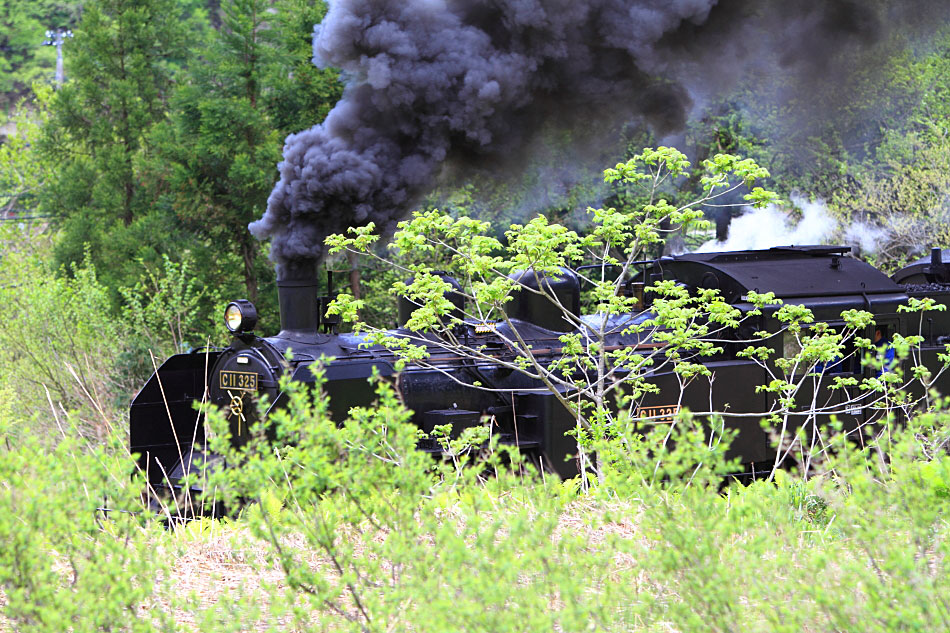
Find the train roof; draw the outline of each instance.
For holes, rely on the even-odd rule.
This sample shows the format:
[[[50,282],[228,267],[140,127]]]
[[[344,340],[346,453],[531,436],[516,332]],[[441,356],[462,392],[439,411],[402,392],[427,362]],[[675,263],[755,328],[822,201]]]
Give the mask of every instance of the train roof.
[[[775,247],[765,250],[754,250],[713,253],[692,253],[660,258],[653,267],[659,269],[664,279],[675,279],[700,288],[718,288],[728,302],[737,302],[750,291],[761,292],[773,292],[780,298],[824,297],[838,295],[872,295],[901,293],[904,289],[883,273],[866,263],[850,256],[850,247],[840,246],[815,245]]]
[[[896,283],[903,284],[925,284],[929,282],[928,275],[929,270],[932,264],[931,259],[931,254],[908,264],[894,274],[892,278]],[[950,249],[943,249],[941,252],[941,258],[944,263],[950,262]]]

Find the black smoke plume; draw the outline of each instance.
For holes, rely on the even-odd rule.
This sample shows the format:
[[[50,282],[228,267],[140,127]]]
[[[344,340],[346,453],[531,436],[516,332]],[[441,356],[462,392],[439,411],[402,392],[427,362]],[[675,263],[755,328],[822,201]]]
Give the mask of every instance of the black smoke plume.
[[[469,161],[496,160],[498,165],[511,168],[505,160],[530,143],[533,134],[545,124],[585,131],[585,122],[639,118],[660,135],[679,131],[685,124],[696,96],[709,96],[750,70],[770,71],[811,81],[830,80],[860,61],[860,51],[870,49],[895,29],[919,30],[938,24],[946,3],[927,0],[555,0],[330,0],[326,19],[314,29],[314,63],[341,69],[346,85],[344,95],[323,123],[287,138],[276,184],[262,219],[249,225],[256,237],[273,239],[271,257],[280,267],[320,259],[326,235],[372,221],[387,232],[435,182],[443,166],[462,167]]]

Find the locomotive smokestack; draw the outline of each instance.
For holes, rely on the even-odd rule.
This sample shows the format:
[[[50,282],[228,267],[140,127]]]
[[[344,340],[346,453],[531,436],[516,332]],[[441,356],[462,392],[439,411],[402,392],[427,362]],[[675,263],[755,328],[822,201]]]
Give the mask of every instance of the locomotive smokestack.
[[[320,321],[319,317],[317,296],[318,292],[318,280],[315,260],[295,260],[297,261],[279,266],[277,284],[281,326],[280,337],[301,340],[314,338],[317,334]]]
[[[935,248],[931,249],[930,264],[924,271],[926,278],[929,283],[945,283],[950,282],[950,267],[943,260],[943,253],[941,248]]]

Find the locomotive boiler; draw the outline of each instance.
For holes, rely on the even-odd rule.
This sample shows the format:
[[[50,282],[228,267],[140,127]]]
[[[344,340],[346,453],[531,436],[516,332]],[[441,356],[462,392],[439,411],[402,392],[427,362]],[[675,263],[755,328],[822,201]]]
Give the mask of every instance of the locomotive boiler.
[[[266,394],[271,410],[285,405],[278,381],[284,374],[302,382],[313,382],[310,365],[326,357],[324,388],[333,417],[343,420],[351,407],[371,404],[373,394],[366,381],[374,372],[393,377],[396,359],[389,350],[367,344],[364,336],[335,333],[325,314],[328,298],[320,297],[313,267],[282,271],[278,283],[281,330],[265,338],[254,333],[257,317],[254,306],[243,300],[228,305],[225,318],[233,337],[230,346],[175,355],[164,362],[136,395],[130,407],[130,444],[152,488],[176,488],[199,464],[212,465],[221,458],[207,454],[203,422],[193,402],[207,400],[227,413],[233,442],[246,441],[257,418],[257,399]],[[950,313],[928,312],[925,320],[897,309],[914,297],[930,296],[939,303],[950,303],[950,274],[939,250],[891,277],[849,255],[849,247],[799,246],[754,251],[690,254],[664,257],[647,264],[640,274],[640,282],[673,280],[689,289],[716,289],[725,300],[747,314],[755,307],[747,299],[748,292],[772,292],[785,303],[810,307],[817,321],[843,328],[841,312],[851,308],[871,311],[876,321],[863,336],[922,335],[919,361],[934,369],[936,389],[950,394],[950,373],[938,371],[950,340]],[[490,359],[475,361],[434,348],[428,366],[410,364],[399,376],[398,388],[416,423],[425,431],[450,423],[454,432],[491,420],[502,443],[512,444],[564,478],[577,474],[576,443],[567,433],[575,427],[574,417],[553,394],[537,382]],[[636,407],[644,425],[668,422],[680,409],[723,412],[726,426],[738,430],[729,457],[737,457],[747,473],[771,467],[777,451],[762,418],[774,405],[774,396],[755,388],[769,381],[765,365],[738,354],[742,346],[725,341],[720,352],[703,360],[715,380],[692,382],[684,388],[673,370],[657,370],[647,377],[659,390],[645,394]],[[541,295],[521,291],[507,309],[509,323],[464,322],[455,335],[503,359],[508,352],[505,342],[516,332],[538,358],[555,358],[563,345],[558,338],[575,330]],[[847,430],[860,429],[881,413],[852,388],[828,389],[832,377],[868,378],[873,370],[863,366],[859,354],[851,354],[825,371],[828,380],[814,382],[813,390],[798,397],[822,401],[822,422],[834,415]],[[648,335],[632,333],[628,325],[652,317],[648,304],[640,313],[611,316],[609,345],[649,354],[657,346]],[[579,316],[581,288],[577,278],[568,271],[544,281],[562,304]],[[783,324],[767,309],[747,324],[750,330],[779,332]],[[420,449],[439,452],[434,442],[421,440]],[[521,275],[519,284],[537,283],[536,275]],[[772,344],[781,356],[783,343],[780,336]],[[450,301],[461,301],[459,295],[449,293]]]

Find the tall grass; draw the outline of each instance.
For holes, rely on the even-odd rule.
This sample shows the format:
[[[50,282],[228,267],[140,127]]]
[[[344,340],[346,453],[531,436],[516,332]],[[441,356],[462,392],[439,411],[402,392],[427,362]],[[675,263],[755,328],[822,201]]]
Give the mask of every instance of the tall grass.
[[[217,451],[226,453],[232,468],[216,477],[217,491],[242,513],[232,521],[197,521],[171,531],[143,510],[127,442],[122,396],[139,377],[123,373],[116,342],[134,334],[134,323],[109,316],[93,272],[82,268],[60,277],[45,269],[25,247],[9,250],[0,264],[0,301],[9,306],[0,335],[0,630],[29,631],[440,631],[950,631],[947,558],[950,499],[950,414],[944,402],[862,449],[835,437],[833,451],[823,457],[823,475],[804,480],[786,471],[773,482],[723,486],[725,442],[711,442],[684,419],[672,450],[619,431],[596,447],[608,471],[583,494],[577,481],[561,481],[517,466],[501,447],[486,455],[455,443],[452,459],[441,464],[415,451],[418,432],[392,388],[380,382],[375,406],[354,411],[343,427],[330,422],[321,391],[288,384],[289,408],[273,418],[271,438],[233,449],[221,418],[210,411]]]
[[[875,451],[842,444],[828,460],[827,475],[803,481],[791,471],[773,482],[721,487],[722,449],[702,445],[653,456],[671,464],[705,450],[703,468],[680,468],[681,475],[654,479],[655,463],[635,460],[584,494],[577,485],[511,468],[495,457],[467,466],[477,455],[460,448],[455,463],[439,464],[413,450],[418,433],[390,387],[381,384],[377,405],[355,412],[342,428],[328,420],[322,395],[294,386],[289,409],[275,419],[278,444],[253,442],[238,452],[227,445],[219,419],[217,441],[236,467],[215,479],[220,493],[241,500],[242,514],[234,520],[197,522],[169,531],[145,514],[101,513],[100,506],[138,511],[141,482],[132,479],[130,461],[117,434],[105,443],[85,441],[68,417],[56,443],[25,435],[0,443],[0,574],[6,627],[20,631],[106,630],[125,631],[179,630],[482,631],[843,631],[948,630],[947,511],[950,505],[950,459],[942,449],[950,437],[950,415],[944,411],[918,417],[908,428],[893,431],[884,462]],[[4,391],[0,430],[7,439],[21,421],[12,392]]]

